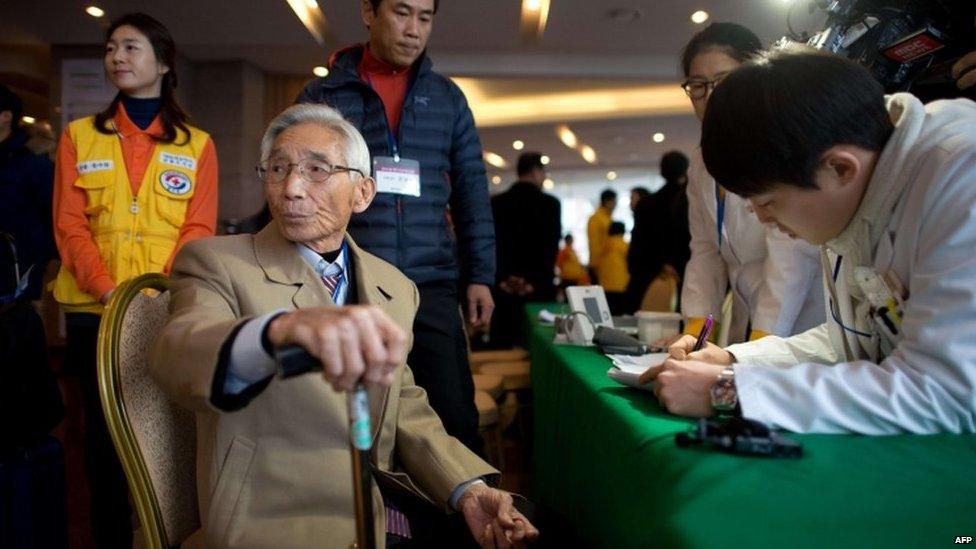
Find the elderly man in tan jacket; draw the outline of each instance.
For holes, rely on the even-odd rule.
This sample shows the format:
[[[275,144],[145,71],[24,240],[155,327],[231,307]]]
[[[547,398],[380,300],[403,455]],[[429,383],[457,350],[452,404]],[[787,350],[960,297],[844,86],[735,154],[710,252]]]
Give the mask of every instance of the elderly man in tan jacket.
[[[372,489],[377,539],[399,544],[417,534],[401,510],[405,498],[447,511],[459,511],[477,543],[484,547],[519,546],[539,533],[513,506],[511,495],[487,486],[499,473],[446,432],[404,361],[419,295],[415,286],[393,266],[359,249],[345,231],[351,214],[366,210],[376,193],[366,145],[356,130],[333,109],[317,105],[296,105],[273,120],[262,141],[259,173],[274,220],[258,234],[212,238],[188,244],[174,262],[171,316],[155,344],[150,371],[173,399],[196,412],[198,433],[197,479],[202,528],[188,543],[216,547],[347,547],[355,537],[351,460],[348,447],[347,393],[360,378],[368,382],[374,427],[373,478],[384,490]],[[298,344],[322,362],[323,374],[276,379],[273,349]]]

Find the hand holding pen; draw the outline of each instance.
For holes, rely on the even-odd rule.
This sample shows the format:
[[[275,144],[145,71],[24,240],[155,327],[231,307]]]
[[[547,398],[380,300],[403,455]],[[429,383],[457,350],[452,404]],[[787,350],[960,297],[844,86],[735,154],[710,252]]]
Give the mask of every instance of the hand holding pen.
[[[686,334],[669,346],[668,351],[672,358],[679,360],[697,360],[714,364],[728,365],[733,362],[732,357],[729,353],[720,347],[707,341],[716,325],[713,315],[708,315],[698,336]]]

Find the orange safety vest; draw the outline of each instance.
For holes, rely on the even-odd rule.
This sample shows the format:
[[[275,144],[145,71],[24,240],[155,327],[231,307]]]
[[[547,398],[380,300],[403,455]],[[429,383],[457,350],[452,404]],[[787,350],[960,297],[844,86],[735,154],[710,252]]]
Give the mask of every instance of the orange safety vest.
[[[180,131],[175,143],[156,143],[137,195],[132,194],[118,135],[104,134],[96,130],[93,116],[69,123],[68,132],[77,152],[78,178],[74,185],[85,190],[87,197],[86,213],[93,239],[112,278],[117,284],[144,273],[162,271],[175,248],[185,219],[189,201],[196,189],[196,170],[209,137],[204,131],[191,127],[189,141],[181,145],[184,134]],[[62,265],[54,284],[54,297],[69,312],[101,312],[102,306],[97,299],[79,288],[72,273]]]

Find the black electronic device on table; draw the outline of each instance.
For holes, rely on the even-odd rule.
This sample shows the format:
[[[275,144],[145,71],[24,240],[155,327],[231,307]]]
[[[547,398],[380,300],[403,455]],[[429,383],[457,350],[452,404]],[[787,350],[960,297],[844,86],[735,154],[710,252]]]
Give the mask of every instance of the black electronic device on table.
[[[739,417],[713,419],[700,419],[695,428],[689,432],[675,434],[676,446],[683,447],[706,444],[728,453],[771,457],[792,458],[802,457],[802,447],[800,443],[771,430],[762,423]]]
[[[621,330],[604,326],[598,326],[592,341],[604,354],[617,354],[637,356],[643,355],[652,352],[656,349],[642,343],[635,338]]]

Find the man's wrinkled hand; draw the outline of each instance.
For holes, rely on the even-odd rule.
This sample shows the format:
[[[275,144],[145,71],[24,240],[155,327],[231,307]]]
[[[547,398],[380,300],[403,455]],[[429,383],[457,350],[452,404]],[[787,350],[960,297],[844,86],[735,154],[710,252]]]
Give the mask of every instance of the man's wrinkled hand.
[[[678,360],[670,358],[659,365],[650,367],[640,378],[640,384],[655,381],[653,391],[658,400],[667,411],[673,414],[690,417],[708,417],[714,414],[711,404],[711,390],[725,366],[692,360]]]
[[[477,483],[467,489],[458,502],[458,509],[463,515],[467,525],[477,543],[484,549],[507,548],[520,548],[538,537],[539,531],[514,507],[512,497],[509,493]]]
[[[277,317],[269,324],[267,331],[268,339],[275,348],[291,345],[299,345],[320,360],[323,366],[323,375],[336,391],[350,391],[359,379],[384,386],[388,386],[393,383],[395,370],[405,359],[407,339],[406,333],[382,310],[374,306],[326,306],[295,310]]]

